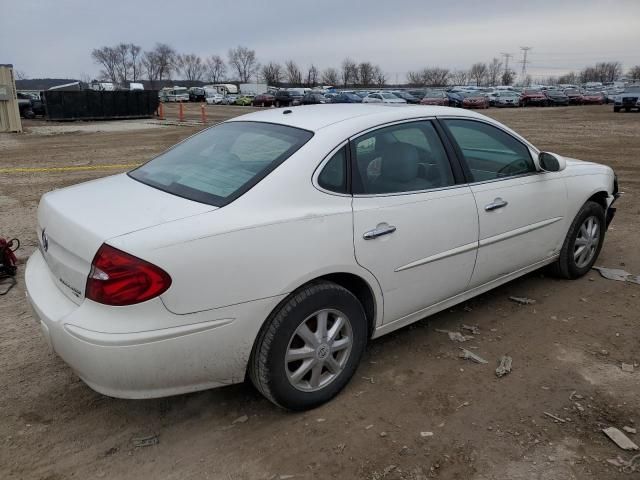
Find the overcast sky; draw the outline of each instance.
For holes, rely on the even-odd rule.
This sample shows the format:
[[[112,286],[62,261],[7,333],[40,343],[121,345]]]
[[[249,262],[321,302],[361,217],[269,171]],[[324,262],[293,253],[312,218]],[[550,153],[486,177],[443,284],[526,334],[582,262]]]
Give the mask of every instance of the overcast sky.
[[[475,61],[488,61],[504,52],[515,54],[511,64],[520,72],[521,46],[531,46],[529,71],[534,77],[561,74],[603,60],[619,60],[626,68],[640,63],[640,0],[539,0],[522,2],[518,0],[453,1],[409,0],[297,0],[213,0],[209,1],[121,0],[0,0],[0,63],[11,63],[30,78],[95,76],[100,70],[89,57],[92,48],[124,42],[133,42],[148,50],[158,41],[168,43],[181,53],[194,53],[204,56],[218,54],[226,58],[228,48],[243,45],[255,49],[260,62],[294,60],[304,67],[312,63],[319,67],[338,66],[346,55],[358,61],[367,60],[380,65],[391,81],[404,80],[406,72],[428,66],[466,69]]]

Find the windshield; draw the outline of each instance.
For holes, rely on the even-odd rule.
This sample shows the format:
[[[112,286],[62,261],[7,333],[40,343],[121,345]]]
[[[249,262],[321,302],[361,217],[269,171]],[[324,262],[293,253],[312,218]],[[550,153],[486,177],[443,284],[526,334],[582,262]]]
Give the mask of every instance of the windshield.
[[[633,86],[625,88],[624,93],[640,93],[640,86]]]
[[[565,94],[580,94],[580,92],[574,89],[567,89],[566,91],[565,89]]]
[[[527,95],[541,95],[541,91],[535,90],[526,90],[523,92]]]
[[[223,206],[243,194],[307,142],[314,135],[309,131],[282,125],[254,122],[231,122],[218,125],[202,132],[177,145],[154,159],[129,173],[132,178],[153,187],[188,199],[217,206]]]
[[[382,98],[389,99],[398,99],[398,97],[393,94],[387,93],[381,93]]]
[[[441,98],[443,97],[443,93],[438,91],[435,91],[431,92],[427,91],[424,96],[424,97],[429,98]]]

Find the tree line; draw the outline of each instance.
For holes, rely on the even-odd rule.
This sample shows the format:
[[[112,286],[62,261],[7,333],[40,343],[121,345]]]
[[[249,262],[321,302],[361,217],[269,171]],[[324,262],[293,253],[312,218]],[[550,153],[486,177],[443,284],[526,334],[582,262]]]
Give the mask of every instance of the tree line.
[[[118,84],[147,80],[152,84],[156,81],[170,80],[178,76],[187,81],[205,81],[218,84],[223,81],[237,81],[241,83],[260,81],[273,86],[304,86],[329,85],[345,87],[384,87],[388,82],[387,76],[380,66],[368,61],[359,62],[346,57],[338,67],[331,67],[321,70],[313,64],[303,68],[293,60],[282,62],[270,61],[264,64],[259,63],[255,50],[242,45],[227,51],[226,59],[219,55],[203,57],[193,53],[181,54],[168,44],[158,42],[151,50],[144,50],[138,45],[131,43],[120,43],[114,46],[106,46],[92,50],[91,57],[100,67],[100,78]],[[427,67],[407,73],[407,84],[413,87],[440,87],[450,85],[512,85],[516,79],[516,73],[496,57],[489,62],[476,62],[467,70],[453,70],[437,67]],[[584,83],[590,81],[612,81],[622,77],[622,66],[620,62],[602,62],[579,71],[548,79],[550,83]],[[640,80],[640,65],[629,70],[628,76],[633,80]],[[519,80],[524,85],[529,85],[531,77]]]

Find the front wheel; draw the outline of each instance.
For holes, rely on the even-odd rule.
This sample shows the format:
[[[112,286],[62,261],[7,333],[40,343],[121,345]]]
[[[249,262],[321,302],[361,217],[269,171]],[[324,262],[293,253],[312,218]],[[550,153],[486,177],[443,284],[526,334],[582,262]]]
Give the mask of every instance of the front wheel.
[[[585,275],[592,267],[597,259],[603,245],[606,227],[604,208],[596,202],[588,201],[582,207],[573,221],[563,244],[558,260],[552,267],[555,274],[563,278],[574,279]]]
[[[367,322],[362,305],[351,292],[333,282],[321,282],[304,286],[296,292],[272,315],[259,334],[250,363],[249,372],[252,382],[265,397],[277,405],[290,410],[304,410],[316,407],[328,401],[340,392],[353,376],[365,348],[368,336]]]

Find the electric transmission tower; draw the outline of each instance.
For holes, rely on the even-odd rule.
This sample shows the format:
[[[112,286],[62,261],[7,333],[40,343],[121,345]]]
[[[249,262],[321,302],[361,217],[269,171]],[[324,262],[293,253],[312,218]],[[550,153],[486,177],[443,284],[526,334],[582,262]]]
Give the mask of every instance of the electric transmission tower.
[[[509,59],[513,57],[513,54],[508,53],[504,52],[501,52],[501,56],[503,56],[505,60],[504,61],[504,69],[505,75],[509,70]]]
[[[527,59],[528,51],[532,49],[532,47],[524,46],[526,47],[520,47],[520,49],[523,53],[523,58],[521,62],[519,63],[522,63],[522,67],[521,74],[523,83],[526,77],[526,68],[528,61]]]

